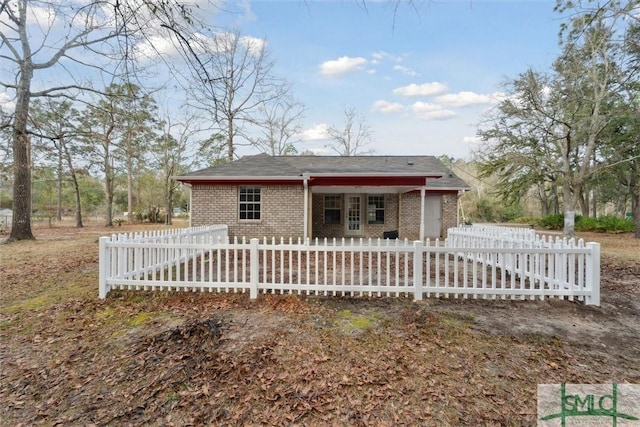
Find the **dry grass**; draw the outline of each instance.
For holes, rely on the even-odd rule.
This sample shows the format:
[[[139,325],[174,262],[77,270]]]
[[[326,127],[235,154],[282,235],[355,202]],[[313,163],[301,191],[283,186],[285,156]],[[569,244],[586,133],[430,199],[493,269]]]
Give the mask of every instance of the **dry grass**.
[[[0,357],[3,361],[0,373],[0,425],[294,425],[536,425],[536,384],[566,382],[640,382],[640,353],[638,317],[640,313],[640,241],[629,235],[583,234],[584,239],[602,243],[603,263],[602,306],[597,308],[566,301],[427,300],[419,304],[407,299],[306,298],[287,295],[263,295],[253,303],[244,295],[112,292],[104,302],[97,299],[97,237],[116,231],[132,230],[138,226],[109,229],[94,224],[81,231],[68,227],[35,229],[39,240],[0,246]]]

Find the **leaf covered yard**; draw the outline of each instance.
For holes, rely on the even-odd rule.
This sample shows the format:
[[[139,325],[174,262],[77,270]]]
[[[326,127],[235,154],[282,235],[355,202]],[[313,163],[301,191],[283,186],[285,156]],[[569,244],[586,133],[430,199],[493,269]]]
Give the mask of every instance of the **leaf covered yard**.
[[[640,269],[638,240],[628,236],[589,235],[603,244],[602,307],[588,307],[576,302],[555,300],[525,301],[428,299],[419,303],[403,298],[350,298],[265,295],[251,302],[246,294],[112,292],[104,302],[97,299],[97,237],[111,232],[101,227],[86,227],[81,231],[63,227],[39,230],[39,239],[0,246],[1,267],[0,352],[0,425],[152,425],[536,425],[536,388],[538,383],[640,383],[640,321]]]

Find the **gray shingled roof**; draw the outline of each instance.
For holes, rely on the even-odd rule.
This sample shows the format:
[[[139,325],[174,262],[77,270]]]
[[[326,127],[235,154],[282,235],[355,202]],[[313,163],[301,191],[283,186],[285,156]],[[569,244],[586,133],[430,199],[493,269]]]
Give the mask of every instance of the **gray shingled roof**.
[[[176,178],[181,180],[213,178],[290,177],[296,177],[304,175],[324,174],[347,175],[352,174],[395,175],[442,175],[440,179],[428,181],[428,188],[453,189],[466,189],[470,187],[449,170],[443,163],[434,156],[281,156],[271,156],[267,154],[259,154],[244,157],[233,162],[219,165],[185,174]]]

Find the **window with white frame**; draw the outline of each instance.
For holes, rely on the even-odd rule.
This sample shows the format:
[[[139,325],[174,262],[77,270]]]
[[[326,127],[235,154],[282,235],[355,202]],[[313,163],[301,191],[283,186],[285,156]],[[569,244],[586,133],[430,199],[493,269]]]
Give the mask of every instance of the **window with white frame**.
[[[384,195],[369,195],[368,198],[368,204],[367,202],[368,210],[367,214],[368,216],[368,224],[384,224]]]
[[[324,200],[324,224],[341,224],[341,200],[342,200],[340,195],[325,195]]]
[[[261,189],[258,187],[239,187],[239,220],[257,220],[261,219]]]

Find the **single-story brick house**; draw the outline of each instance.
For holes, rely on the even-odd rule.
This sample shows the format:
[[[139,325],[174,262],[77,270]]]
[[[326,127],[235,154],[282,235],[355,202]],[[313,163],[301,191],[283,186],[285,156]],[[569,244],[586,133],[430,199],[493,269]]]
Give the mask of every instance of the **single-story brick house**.
[[[230,236],[293,238],[304,237],[398,237],[412,240],[430,237],[444,237],[447,229],[458,224],[458,196],[469,187],[434,156],[361,156],[349,157],[327,156],[274,156],[261,154],[243,157],[239,160],[178,176],[176,180],[190,187],[191,226],[223,223],[228,225]]]

